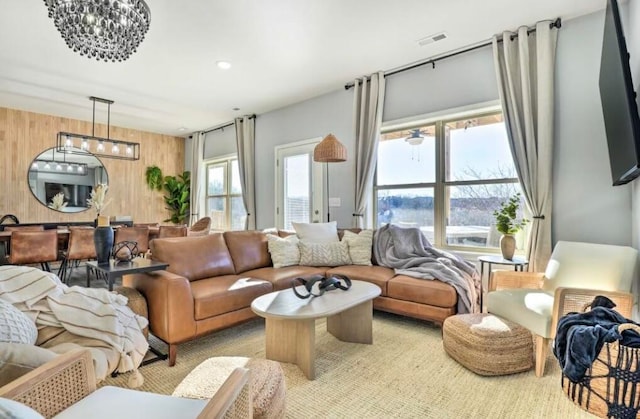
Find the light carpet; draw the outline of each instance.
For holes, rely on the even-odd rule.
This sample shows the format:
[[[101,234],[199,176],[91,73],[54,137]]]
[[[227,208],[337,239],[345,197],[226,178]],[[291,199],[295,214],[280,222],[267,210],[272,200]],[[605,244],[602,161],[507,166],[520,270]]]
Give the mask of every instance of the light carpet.
[[[316,380],[308,381],[298,367],[292,364],[282,364],[285,373],[287,386],[287,417],[294,418],[561,418],[590,418],[594,417],[576,406],[563,394],[560,382],[560,369],[553,355],[548,358],[545,376],[537,379],[533,370],[523,373],[498,377],[483,377],[470,372],[447,356],[442,347],[441,329],[429,323],[375,311],[373,327],[374,344],[368,345],[341,342],[327,332],[325,321],[316,321]],[[202,361],[212,356],[239,356],[264,358],[264,321],[257,319],[178,346],[177,364],[170,369],[165,361],[153,363],[140,369],[146,381],[140,390],[170,395],[185,376]],[[114,378],[109,378],[102,384],[126,387],[127,373]],[[164,350],[166,347],[154,340],[152,344]]]

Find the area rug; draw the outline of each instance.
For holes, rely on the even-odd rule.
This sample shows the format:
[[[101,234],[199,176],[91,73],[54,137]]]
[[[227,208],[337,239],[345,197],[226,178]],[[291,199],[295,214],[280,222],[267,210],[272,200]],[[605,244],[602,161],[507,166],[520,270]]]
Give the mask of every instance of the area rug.
[[[292,418],[561,418],[590,418],[594,417],[575,406],[563,393],[560,382],[560,370],[554,358],[549,356],[544,377],[536,379],[534,371],[499,377],[481,377],[467,370],[448,357],[442,348],[441,329],[429,323],[375,311],[373,327],[374,344],[368,345],[341,342],[328,333],[324,320],[316,323],[316,379],[309,382],[295,364],[283,364],[287,386],[287,417]],[[239,356],[264,358],[264,323],[261,318],[247,323],[221,331],[179,346],[176,366],[169,368],[164,360],[141,368],[145,381],[140,390],[170,395],[185,376],[202,361],[212,356]],[[109,379],[101,384],[126,387],[127,374]],[[164,350],[163,344],[153,339],[153,344]]]

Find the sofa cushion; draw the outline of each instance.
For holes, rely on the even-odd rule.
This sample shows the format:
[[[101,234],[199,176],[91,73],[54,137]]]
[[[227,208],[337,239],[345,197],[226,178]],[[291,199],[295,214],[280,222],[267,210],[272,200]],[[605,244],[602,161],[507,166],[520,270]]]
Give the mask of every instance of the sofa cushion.
[[[241,273],[248,270],[271,266],[272,262],[267,245],[267,238],[265,234],[259,231],[229,231],[223,233],[226,244],[234,264],[235,269],[235,273]]]
[[[194,316],[195,320],[200,320],[230,312],[249,307],[254,299],[264,294],[271,292],[273,288],[270,282],[237,275],[224,275],[191,282],[191,289],[194,300]]]
[[[0,418],[38,419],[45,419],[42,415],[30,407],[26,405],[10,399],[4,398],[0,398]]]
[[[186,278],[191,281],[222,275],[235,274],[235,268],[222,233],[213,233],[205,236],[198,236],[155,239],[151,241],[152,258],[169,264],[168,271]]]
[[[37,329],[35,323],[25,314],[16,308],[9,302],[0,299],[0,342],[29,344],[32,345],[37,341]]]
[[[438,280],[420,279],[403,275],[398,275],[389,280],[387,287],[387,296],[392,298],[445,308],[456,306],[457,302],[457,293],[453,287],[445,283]]]
[[[298,265],[300,261],[299,240],[295,234],[284,238],[271,234],[267,234],[268,248],[274,268],[279,268],[289,266]]]
[[[363,265],[367,266],[372,265],[371,261],[373,237],[373,230],[364,230],[358,233],[354,233],[350,231],[346,230],[343,233],[342,241],[347,243],[352,264],[357,265]]]
[[[110,386],[105,386],[98,389],[67,408],[54,417],[58,419],[83,419],[87,418],[98,419],[112,418],[117,417],[166,419],[175,418],[196,418],[202,412],[208,400],[201,400],[176,397]]]
[[[300,265],[311,266],[340,266],[352,263],[349,255],[349,248],[346,242],[314,243],[300,241],[299,245],[300,253]]]
[[[337,230],[337,222],[335,221],[325,223],[300,223],[292,222],[295,231],[300,240],[315,243],[339,242]]]
[[[247,276],[258,279],[269,281],[273,286],[274,290],[280,290],[290,288],[293,283],[293,280],[298,277],[303,277],[305,278],[314,275],[324,275],[328,268],[324,267],[292,266],[280,268],[267,267],[245,272],[244,271],[243,276]]]
[[[387,296],[387,283],[395,274],[393,269],[380,266],[367,266],[347,265],[329,269],[326,275],[335,274],[344,275],[353,280],[360,280],[375,284],[381,289],[381,296]]]
[[[52,351],[29,344],[13,343],[0,343],[0,387],[31,371],[56,357],[56,353]]]

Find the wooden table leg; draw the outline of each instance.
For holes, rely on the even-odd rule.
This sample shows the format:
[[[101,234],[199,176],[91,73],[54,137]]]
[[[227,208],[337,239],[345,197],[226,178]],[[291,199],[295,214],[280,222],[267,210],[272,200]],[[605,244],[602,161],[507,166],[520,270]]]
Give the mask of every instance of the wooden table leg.
[[[266,342],[266,358],[272,360],[297,364],[303,372],[307,378],[311,380],[315,379],[315,319],[303,319],[297,320],[270,318],[266,318],[265,326]]]
[[[333,335],[341,341],[357,343],[372,344],[373,340],[372,333],[372,299],[356,306],[327,318],[327,330]]]

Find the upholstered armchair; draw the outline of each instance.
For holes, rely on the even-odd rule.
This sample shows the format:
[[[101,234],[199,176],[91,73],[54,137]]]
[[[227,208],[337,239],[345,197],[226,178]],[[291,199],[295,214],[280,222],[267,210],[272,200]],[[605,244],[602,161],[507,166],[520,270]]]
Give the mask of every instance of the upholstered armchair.
[[[555,336],[558,320],[567,313],[583,311],[596,295],[605,295],[617,305],[615,309],[628,319],[631,315],[633,297],[630,293],[638,256],[638,252],[631,247],[574,242],[559,241],[556,245],[544,273],[497,271],[493,272],[489,281],[489,288],[486,300],[488,312],[515,322],[529,329],[535,336],[536,343],[535,364],[535,373],[539,378],[543,375],[550,342]]]
[[[0,398],[11,399],[29,407],[46,418],[72,419],[79,418],[91,418],[95,419],[121,417],[158,419],[163,418],[251,418],[253,409],[250,393],[249,369],[236,368],[210,400],[189,399],[115,387],[106,386],[96,390],[92,358],[88,350],[80,350],[61,355],[10,383],[0,388]]]

